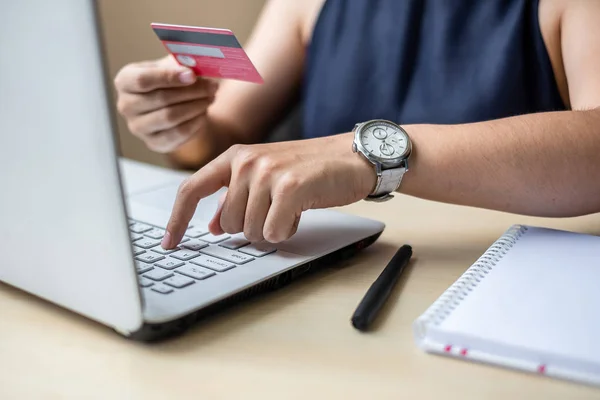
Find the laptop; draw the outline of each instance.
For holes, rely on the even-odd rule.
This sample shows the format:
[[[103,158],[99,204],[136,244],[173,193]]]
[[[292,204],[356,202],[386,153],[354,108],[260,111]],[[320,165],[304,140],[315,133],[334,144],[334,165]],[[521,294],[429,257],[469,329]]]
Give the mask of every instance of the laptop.
[[[207,232],[207,224],[215,211],[220,192],[201,201],[179,248],[170,253],[159,246],[182,175],[155,167],[123,162],[117,147],[114,105],[111,98],[112,80],[106,70],[96,4],[91,0],[25,0],[0,3],[3,22],[0,27],[0,161],[2,168],[0,176],[0,240],[3,255],[0,264],[0,281],[105,325],[127,338],[144,341],[158,340],[180,334],[199,319],[258,293],[281,287],[311,271],[330,266],[372,244],[385,229],[382,222],[329,210],[311,210],[303,214],[296,235],[277,245],[248,243],[241,234],[216,237]],[[138,182],[140,175],[132,172],[133,167],[146,173],[145,182]]]

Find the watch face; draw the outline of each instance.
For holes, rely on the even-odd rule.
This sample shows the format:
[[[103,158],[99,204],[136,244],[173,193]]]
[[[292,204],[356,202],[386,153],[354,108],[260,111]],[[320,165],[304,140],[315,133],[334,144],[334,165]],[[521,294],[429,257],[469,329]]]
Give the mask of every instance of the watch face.
[[[363,147],[372,155],[384,160],[391,160],[399,158],[405,155],[409,147],[409,139],[405,132],[393,125],[385,122],[376,121],[367,123],[362,129],[360,135],[360,141]]]

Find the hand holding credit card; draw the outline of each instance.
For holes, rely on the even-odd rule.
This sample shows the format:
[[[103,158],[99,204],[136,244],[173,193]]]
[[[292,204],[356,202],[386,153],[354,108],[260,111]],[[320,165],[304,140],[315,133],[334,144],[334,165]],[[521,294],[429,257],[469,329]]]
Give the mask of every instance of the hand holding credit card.
[[[263,79],[249,58],[232,31],[223,29],[152,23],[152,28],[167,50],[179,64],[192,69],[197,76],[224,79],[231,79],[263,84]]]

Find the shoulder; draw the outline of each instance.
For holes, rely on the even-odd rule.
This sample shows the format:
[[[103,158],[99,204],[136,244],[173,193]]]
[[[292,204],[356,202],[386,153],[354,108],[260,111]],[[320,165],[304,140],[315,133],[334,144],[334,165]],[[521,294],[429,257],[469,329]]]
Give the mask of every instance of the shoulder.
[[[571,107],[570,93],[574,84],[573,79],[586,69],[594,69],[598,59],[590,49],[600,46],[598,39],[600,15],[600,1],[594,0],[539,0],[539,18],[541,33],[544,40],[560,92],[565,104]]]
[[[310,41],[314,27],[320,13],[320,11],[326,0],[304,0],[300,1],[282,0],[266,0],[259,21],[264,19],[270,22],[275,20],[279,23],[283,23],[297,31],[298,37],[301,41],[303,45],[307,45]]]
[[[311,42],[312,34],[314,29],[322,8],[327,0],[303,0],[295,2],[301,4],[302,11],[300,11],[301,25],[301,36],[303,44],[307,45]]]
[[[560,45],[560,41],[563,25],[574,20],[579,20],[583,21],[590,18],[596,19],[600,14],[600,1],[594,0],[539,0],[539,17],[540,27],[545,40],[547,35],[551,39],[557,39]]]
[[[540,0],[538,13],[539,17],[540,32],[544,41],[549,58],[551,62],[557,86],[564,103],[569,106],[569,99],[567,79],[566,77],[561,46],[561,19],[564,12],[568,5],[572,0]]]

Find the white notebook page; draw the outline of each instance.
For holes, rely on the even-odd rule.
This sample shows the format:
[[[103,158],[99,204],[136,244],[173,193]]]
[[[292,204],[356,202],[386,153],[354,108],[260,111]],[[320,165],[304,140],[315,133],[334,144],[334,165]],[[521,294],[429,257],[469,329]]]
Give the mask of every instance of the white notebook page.
[[[600,237],[530,227],[496,265],[492,270],[436,330],[453,338],[464,337],[465,343],[453,343],[467,347],[474,347],[479,342],[495,342],[506,351],[514,353],[505,356],[514,356],[518,353],[523,353],[548,355],[548,360],[568,360],[579,360],[585,363],[600,364]]]

